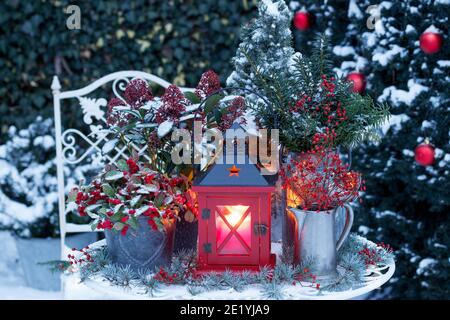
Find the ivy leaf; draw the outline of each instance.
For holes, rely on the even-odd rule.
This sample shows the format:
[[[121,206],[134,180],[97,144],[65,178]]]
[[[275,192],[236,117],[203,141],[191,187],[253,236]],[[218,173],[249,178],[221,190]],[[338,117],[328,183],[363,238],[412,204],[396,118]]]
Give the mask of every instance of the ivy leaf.
[[[190,92],[184,92],[185,97],[193,104],[199,104],[201,101],[199,97],[194,93],[189,91]]]
[[[112,189],[111,185],[106,183],[102,185],[102,191],[109,197],[113,197],[115,196],[115,192],[113,188]]]
[[[219,102],[223,97],[221,94],[215,94],[211,96],[210,96],[206,102],[205,101],[205,105],[204,110],[205,114],[208,114],[217,106]]]
[[[129,167],[126,161],[127,160],[121,159],[117,162],[117,165],[119,169],[119,170],[124,171],[129,171]]]
[[[105,176],[105,179],[108,181],[115,181],[120,179],[123,178],[124,175],[123,172],[112,170],[113,171],[109,171]]]
[[[114,149],[117,144],[119,140],[120,139],[115,138],[115,139],[110,140],[105,143],[102,148],[102,154],[107,154]]]

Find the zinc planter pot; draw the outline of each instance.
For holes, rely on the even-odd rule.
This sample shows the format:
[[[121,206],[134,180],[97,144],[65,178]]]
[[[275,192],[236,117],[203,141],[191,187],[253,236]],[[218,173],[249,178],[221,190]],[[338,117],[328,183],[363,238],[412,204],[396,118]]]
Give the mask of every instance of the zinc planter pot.
[[[138,228],[134,229],[130,228],[125,236],[118,232],[110,230],[105,230],[105,234],[108,252],[113,262],[120,265],[130,265],[132,269],[136,270],[143,269],[148,269],[153,270],[157,267],[164,267],[169,265],[172,258],[175,230],[175,223],[167,224],[164,231],[153,230],[148,224],[146,216],[138,218]]]
[[[298,263],[306,261],[313,261],[311,271],[321,280],[331,279],[337,276],[337,259],[336,261],[337,252],[340,248],[349,234],[353,221],[353,209],[348,205],[344,205],[345,210],[335,209],[324,211],[309,211],[291,208],[287,208],[290,224],[290,235],[291,239],[294,244],[294,263]],[[336,239],[336,215],[341,212],[345,212],[345,224],[337,241]]]

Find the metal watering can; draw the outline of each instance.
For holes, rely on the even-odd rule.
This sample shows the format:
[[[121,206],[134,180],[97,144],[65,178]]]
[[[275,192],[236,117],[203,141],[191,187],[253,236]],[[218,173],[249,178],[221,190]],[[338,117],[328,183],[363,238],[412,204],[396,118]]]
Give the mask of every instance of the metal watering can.
[[[294,233],[294,262],[297,263],[304,261],[313,261],[312,272],[320,279],[334,278],[338,275],[337,270],[337,259],[336,261],[337,252],[340,248],[349,234],[350,230],[352,226],[354,217],[352,208],[347,204],[341,207],[325,211],[309,211],[291,208],[287,208],[287,220],[293,223]],[[337,241],[336,240],[336,220],[339,225],[339,215],[345,213],[345,222],[343,228]]]

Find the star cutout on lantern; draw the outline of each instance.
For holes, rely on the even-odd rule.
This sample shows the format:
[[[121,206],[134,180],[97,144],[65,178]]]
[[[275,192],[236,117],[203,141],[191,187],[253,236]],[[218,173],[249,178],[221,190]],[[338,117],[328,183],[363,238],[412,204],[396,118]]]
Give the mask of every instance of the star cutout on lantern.
[[[230,172],[229,176],[239,176],[239,172],[241,169],[237,167],[233,164],[233,166],[227,170]]]

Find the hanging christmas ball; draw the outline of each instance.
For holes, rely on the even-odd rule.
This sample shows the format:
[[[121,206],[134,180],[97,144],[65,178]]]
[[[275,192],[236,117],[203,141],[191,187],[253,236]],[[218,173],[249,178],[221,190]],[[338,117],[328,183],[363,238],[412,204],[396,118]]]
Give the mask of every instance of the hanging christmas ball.
[[[420,37],[420,48],[427,54],[433,54],[439,52],[441,48],[443,43],[443,39],[442,35],[436,32],[424,32]]]
[[[423,143],[416,147],[415,152],[415,159],[417,163],[424,166],[428,166],[433,164],[435,159],[435,151],[433,146],[428,143]]]
[[[353,89],[352,87],[353,92],[360,93],[360,94],[364,93],[366,86],[366,78],[364,74],[358,72],[355,72],[348,74],[347,77],[346,77],[348,81],[352,81],[353,83]]]
[[[308,30],[312,25],[313,23],[313,15],[308,12],[304,11],[300,11],[295,13],[293,21],[295,28],[302,31]]]

